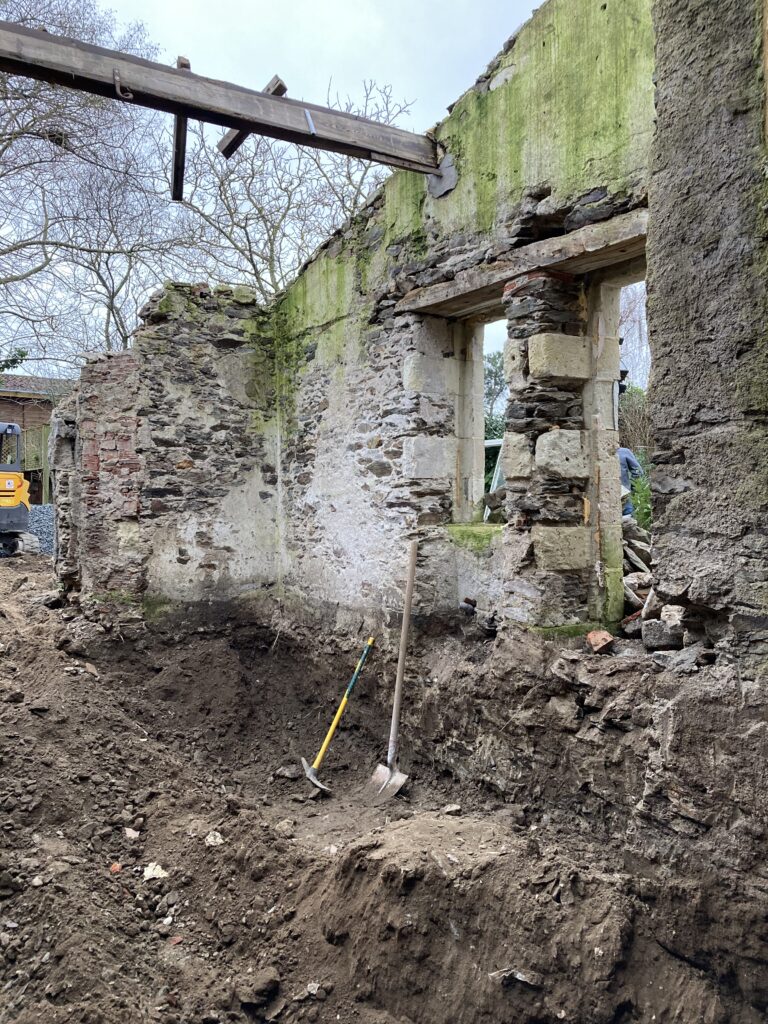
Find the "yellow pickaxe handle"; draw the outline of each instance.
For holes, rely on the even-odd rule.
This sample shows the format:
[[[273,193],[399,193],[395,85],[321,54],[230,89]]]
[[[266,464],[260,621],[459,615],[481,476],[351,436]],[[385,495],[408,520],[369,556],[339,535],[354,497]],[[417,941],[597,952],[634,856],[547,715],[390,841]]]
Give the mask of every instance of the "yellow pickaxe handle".
[[[375,638],[369,637],[349,683],[323,743],[312,765],[313,770],[318,770],[330,744],[361,671],[367,657],[375,642]]]

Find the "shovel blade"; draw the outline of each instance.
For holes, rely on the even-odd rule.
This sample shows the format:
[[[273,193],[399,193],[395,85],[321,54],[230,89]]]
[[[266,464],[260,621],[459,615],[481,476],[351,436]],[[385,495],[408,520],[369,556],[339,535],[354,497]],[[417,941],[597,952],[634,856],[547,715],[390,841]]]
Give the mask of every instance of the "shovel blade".
[[[408,776],[397,769],[391,769],[386,765],[378,764],[366,788],[366,795],[372,804],[379,804],[387,801],[396,795],[408,780]]]

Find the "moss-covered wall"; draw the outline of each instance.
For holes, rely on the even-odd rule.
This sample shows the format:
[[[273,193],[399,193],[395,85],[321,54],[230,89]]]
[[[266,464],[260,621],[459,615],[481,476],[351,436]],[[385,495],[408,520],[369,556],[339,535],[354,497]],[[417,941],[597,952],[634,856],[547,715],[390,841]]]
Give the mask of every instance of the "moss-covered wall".
[[[259,310],[249,289],[170,288],[148,305],[134,351],[146,400],[138,412],[138,450],[147,462],[134,544],[140,569],[133,589],[162,598],[211,599],[261,591],[305,616],[321,609],[358,629],[361,612],[381,620],[400,607],[407,538],[420,538],[419,611],[450,612],[465,595],[489,612],[502,601],[501,539],[486,550],[456,543],[445,527],[478,501],[471,468],[483,441],[481,346],[472,333],[441,318],[396,313],[397,300],[414,288],[452,279],[457,271],[494,261],[534,239],[564,232],[644,204],[652,116],[650,0],[548,0],[458,102],[435,133],[458,169],[458,185],[440,198],[430,195],[426,176],[395,172],[354,220],[327,242],[269,310]]]
[[[425,176],[405,171],[392,174],[376,204],[346,232],[341,250],[321,253],[289,289],[284,300],[296,329],[331,322],[348,310],[352,281],[370,293],[394,269],[401,272],[405,257],[417,264],[445,251],[447,241],[462,247],[470,237],[516,242],[521,219],[534,217],[567,228],[609,214],[617,204],[644,204],[653,127],[653,40],[650,0],[548,0],[488,67],[477,83],[455,103],[449,116],[435,129],[436,137],[454,159],[458,170],[458,187],[440,199],[429,196]],[[371,220],[375,223],[380,244],[370,249]],[[357,273],[338,270],[339,261],[354,264]],[[336,269],[322,267],[329,259]]]
[[[455,608],[458,588],[471,585],[474,569],[457,569],[457,548],[445,533],[467,474],[465,454],[483,440],[482,394],[470,385],[468,344],[434,319],[395,315],[396,301],[413,288],[451,279],[457,270],[495,260],[538,237],[561,233],[644,204],[653,122],[651,0],[548,0],[456,103],[435,134],[458,168],[458,186],[439,199],[429,194],[426,176],[396,171],[356,218],[326,244],[275,304],[274,319],[276,380],[279,402],[280,497],[285,593],[310,589],[325,605],[380,603],[383,594],[398,602],[399,561],[407,533],[417,529],[422,540],[421,602],[424,609]],[[488,595],[486,559],[478,557],[477,592]]]

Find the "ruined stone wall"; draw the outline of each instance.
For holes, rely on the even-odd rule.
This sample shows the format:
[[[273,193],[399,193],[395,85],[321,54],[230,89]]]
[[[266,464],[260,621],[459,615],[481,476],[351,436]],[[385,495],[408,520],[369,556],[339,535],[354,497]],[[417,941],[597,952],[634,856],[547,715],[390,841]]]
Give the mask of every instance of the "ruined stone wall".
[[[525,621],[542,621],[542,600],[531,601],[525,585],[513,593],[511,577],[530,555],[530,538],[465,526],[478,512],[478,448],[483,438],[481,349],[470,324],[400,311],[397,303],[412,290],[452,280],[467,269],[490,267],[531,241],[566,232],[644,205],[652,121],[652,45],[649,3],[550,0],[506,47],[436,131],[457,166],[458,186],[444,195],[433,195],[424,176],[396,173],[356,220],[329,242],[277,303],[278,324],[305,367],[305,350],[313,357],[302,375],[297,402],[313,428],[283,448],[286,495],[284,510],[297,559],[285,582],[298,593],[309,585],[329,603],[360,602],[363,593],[400,601],[405,540],[417,529],[422,542],[417,605],[425,614],[448,610],[468,585],[487,610],[503,610]],[[598,606],[588,598],[562,604],[547,577],[551,613],[546,622],[586,622]],[[580,549],[576,572],[583,588],[597,561],[590,536]],[[572,493],[573,514],[584,535],[584,501]],[[337,394],[339,418],[323,412],[330,395]],[[313,523],[313,544],[300,551],[306,522]],[[333,469],[333,490],[323,489],[321,469]],[[337,389],[327,365],[329,359],[345,382]],[[543,423],[539,433],[561,425],[556,417]],[[560,488],[570,494],[580,481],[569,479]],[[498,289],[498,316],[503,316],[502,285]],[[584,378],[575,381],[580,404]],[[579,311],[579,330],[583,330],[586,308]],[[522,331],[535,333],[534,317]],[[459,569],[471,557],[472,571]]]
[[[653,359],[652,394],[656,449],[653,481],[659,563],[657,587],[665,599],[690,606],[690,615],[720,634],[728,625],[752,641],[764,664],[768,605],[766,514],[768,507],[768,344],[766,306],[764,83],[759,57],[764,5],[756,0],[724,0],[716,5],[699,0],[657,0],[655,11],[658,62],[666,68],[657,92],[658,121],[651,190],[651,225],[649,235],[649,322]]]
[[[142,312],[145,322],[131,351],[97,358],[84,368],[75,395],[55,413],[51,452],[55,468],[59,539],[56,566],[61,577],[95,599],[131,602],[145,598],[204,601],[224,599],[274,586],[277,539],[276,452],[271,427],[276,401],[273,386],[271,339],[260,334],[263,317],[248,289],[220,289],[214,295],[204,286],[177,286],[154,298]]]
[[[356,218],[332,238],[269,310],[258,311],[244,294],[175,287],[152,301],[131,356],[87,368],[74,421],[76,467],[91,444],[110,445],[110,432],[91,438],[80,426],[86,402],[101,403],[105,416],[123,365],[134,368],[135,455],[140,460],[138,509],[120,520],[121,544],[130,544],[136,571],[127,589],[160,600],[199,600],[271,592],[276,602],[298,615],[321,615],[337,624],[387,616],[401,606],[406,540],[418,534],[421,546],[417,608],[429,616],[452,611],[463,596],[475,597],[486,612],[522,605],[505,585],[510,546],[529,557],[530,536],[471,523],[480,513],[483,428],[481,346],[475,323],[399,310],[402,296],[474,268],[490,268],[529,243],[597,223],[645,205],[652,120],[652,39],[649,0],[548,0],[435,129],[457,171],[457,185],[447,192],[410,172],[396,172]],[[85,591],[109,587],[112,560],[124,552],[108,527],[101,537],[93,526],[73,539],[71,559]],[[563,486],[571,518],[582,515],[587,481],[578,475]],[[111,489],[110,468],[100,457],[93,501]],[[586,590],[594,553],[590,545],[573,571]],[[587,621],[590,595],[565,613],[566,620]],[[568,415],[548,421],[546,427],[568,427]],[[498,316],[503,315],[503,281],[498,288]]]

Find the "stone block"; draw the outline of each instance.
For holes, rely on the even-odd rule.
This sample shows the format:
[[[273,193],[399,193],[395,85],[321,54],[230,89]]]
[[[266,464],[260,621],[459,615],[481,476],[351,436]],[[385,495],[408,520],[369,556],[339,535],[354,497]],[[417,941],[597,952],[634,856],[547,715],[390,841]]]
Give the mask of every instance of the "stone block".
[[[584,479],[590,476],[588,463],[583,449],[581,432],[573,430],[553,430],[541,435],[537,440],[535,458],[537,468],[553,476],[563,478]]]
[[[659,618],[663,607],[663,601],[657,595],[655,590],[651,589],[646,600],[641,613],[643,621]]]
[[[533,467],[533,458],[528,440],[525,435],[506,432],[503,439],[501,458],[502,470],[506,480],[531,477]]]
[[[669,625],[660,619],[647,619],[642,621],[642,640],[648,650],[661,650],[682,649],[683,643],[682,630]]]
[[[585,418],[588,423],[592,423],[592,417],[599,417],[600,425],[604,431],[616,431],[618,424],[618,386],[615,380],[593,380],[586,385],[584,394]]]
[[[552,333],[533,335],[529,340],[528,360],[530,377],[544,381],[587,381],[591,376],[591,344],[588,338]]]
[[[525,355],[523,350],[524,342],[516,338],[508,338],[504,345],[503,356],[504,375],[508,384],[513,387],[522,385],[525,363]]]
[[[603,523],[601,530],[602,559],[606,568],[615,569],[622,569],[624,556],[622,526],[618,524],[607,525]]]
[[[563,571],[570,571],[588,568],[592,563],[590,531],[587,527],[560,527],[535,524],[531,531],[534,547],[537,568],[546,570]]]
[[[416,353],[411,353],[403,359],[402,374],[403,386],[406,391],[412,391],[435,395],[457,394],[459,390],[459,362],[453,358],[431,357]]]
[[[619,380],[620,374],[620,347],[618,338],[605,336],[594,341],[594,375],[597,380],[604,382],[611,382]]]
[[[456,475],[457,465],[457,442],[455,438],[450,438],[425,435],[404,438],[401,466],[404,478],[419,479],[435,479],[452,478]]]
[[[617,622],[623,617],[625,596],[624,592],[623,573],[621,569],[605,568],[605,587],[603,605],[601,618],[607,622]]]
[[[616,524],[621,526],[622,518],[621,484],[618,460],[615,454],[607,460],[599,460],[599,490],[598,494],[601,510],[601,517],[603,524]]]

